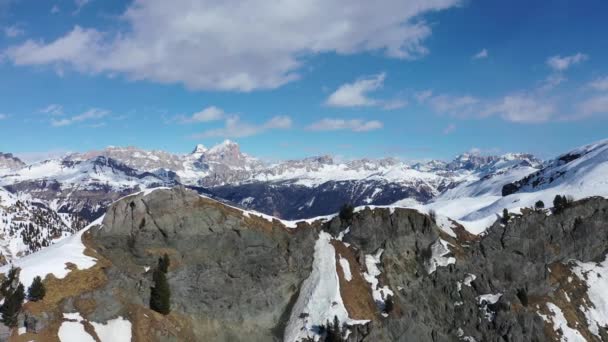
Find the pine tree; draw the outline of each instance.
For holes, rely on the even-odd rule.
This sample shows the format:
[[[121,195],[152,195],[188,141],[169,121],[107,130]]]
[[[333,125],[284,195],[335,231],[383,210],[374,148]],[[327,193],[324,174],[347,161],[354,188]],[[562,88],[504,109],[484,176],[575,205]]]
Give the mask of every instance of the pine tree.
[[[40,276],[36,276],[33,281],[31,285],[28,289],[28,300],[32,301],[36,301],[41,300],[44,298],[46,291],[45,287]]]
[[[327,322],[327,327],[326,331],[325,342],[339,342],[344,341],[343,335],[342,332],[342,327],[339,320],[337,316],[334,316],[334,318],[333,323]]]
[[[540,200],[535,203],[535,207],[537,210],[544,209],[545,206],[543,201],[541,200]]]
[[[347,223],[351,223],[354,213],[354,208],[352,205],[348,204],[344,204],[341,208],[340,212],[339,213],[340,220]]]
[[[19,283],[15,291],[6,296],[4,302],[0,307],[0,311],[1,319],[4,324],[9,327],[15,327],[18,323],[18,316],[21,310],[25,296],[25,293],[23,284]]]
[[[170,265],[170,261],[169,256],[165,253],[161,259],[160,257],[158,263],[158,267],[164,274],[168,273],[168,270]]]
[[[159,258],[157,267],[154,272],[153,275],[154,286],[151,288],[150,307],[153,310],[165,315],[170,313],[170,288],[166,276],[170,263],[169,256],[165,253],[162,258]]]
[[[509,214],[508,210],[505,207],[503,210],[502,223],[506,225],[508,222],[510,217]]]
[[[154,271],[153,276],[154,285],[151,289],[150,304],[151,309],[165,315],[169,314],[170,310],[170,290],[168,282],[165,273],[158,268]]]

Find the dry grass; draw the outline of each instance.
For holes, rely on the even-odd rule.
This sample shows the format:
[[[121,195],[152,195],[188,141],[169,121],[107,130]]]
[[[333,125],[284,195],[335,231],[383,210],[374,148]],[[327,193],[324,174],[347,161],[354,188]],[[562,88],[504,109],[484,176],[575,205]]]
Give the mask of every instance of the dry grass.
[[[377,308],[373,300],[370,287],[363,277],[361,268],[353,251],[340,241],[332,240],[331,243],[336,251],[336,267],[339,280],[341,296],[350,318],[360,320],[375,320],[378,318],[377,313]],[[346,281],[343,270],[339,262],[340,256],[348,260],[352,277],[351,281]]]
[[[192,328],[190,324],[190,319],[173,312],[166,316],[139,305],[130,304],[128,307],[130,313],[130,317],[132,325],[132,340],[138,342],[149,342],[158,341],[160,336],[173,336],[179,341],[196,341]]]
[[[63,321],[63,314],[61,306],[62,301],[68,298],[76,298],[75,303],[76,308],[84,315],[91,312],[95,309],[95,301],[77,298],[83,294],[94,290],[106,284],[107,280],[104,269],[111,266],[111,262],[95,251],[92,244],[90,232],[83,233],[82,241],[86,248],[84,254],[97,260],[96,264],[89,269],[81,270],[77,269],[75,265],[68,263],[65,266],[71,270],[63,279],[59,279],[51,275],[47,275],[43,282],[46,288],[46,294],[43,300],[35,302],[27,302],[24,306],[24,311],[28,313],[36,315],[44,312],[55,319],[49,322],[47,326],[36,334],[28,333],[17,336],[15,328],[9,341],[59,341],[57,333],[60,326]]]

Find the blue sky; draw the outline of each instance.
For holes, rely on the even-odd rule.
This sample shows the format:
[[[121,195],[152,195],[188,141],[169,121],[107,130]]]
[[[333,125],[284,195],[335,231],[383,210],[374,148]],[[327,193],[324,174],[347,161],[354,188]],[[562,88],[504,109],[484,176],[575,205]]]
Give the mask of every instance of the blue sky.
[[[378,1],[308,0],[196,1],[0,0],[0,151],[16,153],[29,158],[70,151],[97,149],[110,145],[127,145],[185,153],[198,143],[212,145],[228,138],[239,142],[243,151],[266,159],[283,159],[325,154],[353,157],[449,158],[473,148],[484,153],[531,152],[546,158],[576,146],[608,137],[608,20],[608,3],[600,0],[565,1],[385,0]]]

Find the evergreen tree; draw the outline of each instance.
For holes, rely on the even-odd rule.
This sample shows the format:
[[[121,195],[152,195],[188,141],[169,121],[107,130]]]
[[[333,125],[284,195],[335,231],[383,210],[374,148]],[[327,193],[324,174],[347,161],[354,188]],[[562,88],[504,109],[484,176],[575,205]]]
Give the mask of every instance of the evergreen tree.
[[[348,204],[344,204],[341,208],[339,215],[341,221],[349,223],[351,222],[354,214],[354,208],[352,205]]]
[[[18,316],[21,310],[25,296],[24,286],[20,283],[17,287],[16,290],[4,298],[4,303],[0,307],[0,311],[1,319],[4,324],[9,327],[15,327],[18,323]]]
[[[12,290],[12,285],[14,282],[18,277],[18,269],[13,266],[11,266],[11,267],[6,278],[2,283],[0,286],[0,293],[4,297],[6,297],[12,293],[13,289]]]
[[[535,203],[535,207],[537,210],[544,209],[545,206],[543,201],[541,200],[540,200]]]
[[[168,255],[165,253],[163,257],[158,259],[158,264],[153,274],[153,280],[154,284],[151,289],[150,306],[151,309],[165,315],[169,314],[170,310],[170,287],[166,275],[170,262]]]
[[[40,276],[36,276],[33,281],[31,285],[28,289],[28,299],[31,301],[36,301],[41,300],[44,298],[46,291],[45,287]]]
[[[554,208],[555,213],[559,213],[568,205],[566,196],[556,195],[553,202]]]
[[[333,323],[327,322],[327,327],[326,331],[325,342],[340,342],[344,341],[342,330],[342,327],[339,320],[337,316],[334,316],[334,318]]]
[[[506,225],[508,222],[510,217],[509,214],[508,210],[505,207],[503,210],[502,223]]]
[[[170,265],[170,261],[169,256],[165,253],[161,259],[160,257],[158,263],[158,267],[164,274],[168,273],[168,269]]]

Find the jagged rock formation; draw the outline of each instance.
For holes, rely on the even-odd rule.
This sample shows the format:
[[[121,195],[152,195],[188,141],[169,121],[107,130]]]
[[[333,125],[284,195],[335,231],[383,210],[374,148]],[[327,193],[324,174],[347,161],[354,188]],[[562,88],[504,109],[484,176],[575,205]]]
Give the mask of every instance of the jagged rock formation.
[[[131,322],[134,341],[241,341],[279,341],[288,335],[285,329],[343,306],[349,317],[357,322],[348,327],[350,341],[553,341],[575,330],[588,341],[607,340],[604,322],[587,313],[595,305],[602,305],[588,291],[587,278],[575,269],[584,263],[604,260],[608,247],[608,200],[592,198],[576,202],[559,213],[528,210],[504,223],[496,222],[483,237],[472,235],[455,222],[444,222],[411,209],[362,209],[343,222],[338,216],[327,222],[288,224],[229,207],[181,188],[130,195],[111,206],[101,224],[83,235],[88,254],[96,259],[96,265],[86,270],[73,270],[63,279],[46,279],[50,298],[39,303],[27,303],[23,318],[29,321],[27,337],[53,336],[62,320],[61,313],[78,312],[86,322],[104,322],[121,317]],[[171,261],[168,277],[172,293],[172,313],[165,317],[146,309],[150,294],[151,274],[158,258],[166,253]],[[325,302],[328,298],[299,298],[308,294],[323,295],[326,291],[311,290],[311,280],[326,285],[335,276],[339,281],[339,298],[334,302]],[[335,266],[323,269],[333,274],[318,274],[313,266],[316,256],[328,254],[335,257]],[[315,334],[324,322],[308,322],[309,334]],[[316,301],[307,307],[319,312],[298,312],[301,303]],[[72,283],[69,291],[59,289]],[[318,244],[322,236],[327,244]],[[558,313],[565,313],[564,323]]]

